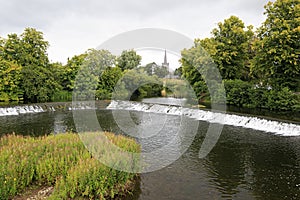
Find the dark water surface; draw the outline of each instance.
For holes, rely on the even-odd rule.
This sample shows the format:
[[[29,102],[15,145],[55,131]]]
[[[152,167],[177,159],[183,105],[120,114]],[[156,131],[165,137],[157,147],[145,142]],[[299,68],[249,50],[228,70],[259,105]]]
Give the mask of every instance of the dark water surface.
[[[149,199],[192,199],[259,199],[263,200],[268,199],[272,200],[291,199],[300,199],[300,137],[286,137],[278,136],[268,133],[238,127],[228,126],[224,126],[221,137],[216,145],[206,158],[200,160],[198,157],[199,150],[206,134],[207,128],[209,124],[206,122],[200,122],[197,134],[195,136],[192,144],[184,154],[176,161],[172,164],[158,171],[141,174],[141,179],[133,195],[130,199],[137,199],[142,200]],[[29,135],[34,135],[34,136],[75,130],[72,113],[71,111],[58,111],[54,112],[50,112],[31,114],[24,114],[16,116],[6,116],[0,117],[0,135],[14,132],[18,134]],[[179,116],[173,116],[169,118],[167,127],[163,127],[160,131],[161,135],[150,137],[146,140],[139,140],[143,148],[156,148],[157,145],[167,143],[170,138],[173,130],[168,127],[178,126]],[[113,119],[112,110],[97,110],[97,114],[101,127],[106,130],[118,133],[123,133]],[[131,112],[131,116],[136,124],[145,123],[141,112]],[[156,114],[154,119],[159,121],[165,119],[165,116],[161,114]],[[189,134],[187,129],[185,134]]]

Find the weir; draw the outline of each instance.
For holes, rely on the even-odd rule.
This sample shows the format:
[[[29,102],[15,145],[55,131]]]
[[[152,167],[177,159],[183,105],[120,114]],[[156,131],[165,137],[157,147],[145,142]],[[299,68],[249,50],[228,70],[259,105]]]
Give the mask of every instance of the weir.
[[[183,107],[179,105],[167,105],[152,103],[147,103],[124,101],[111,101],[111,104],[107,103],[104,105],[93,105],[90,103],[83,103],[73,107],[71,103],[51,103],[31,105],[26,105],[10,107],[4,107],[0,108],[0,116],[10,116],[31,113],[53,112],[55,111],[62,110],[66,111],[77,110],[94,109],[105,108],[111,110],[124,110],[144,112],[180,116],[184,116],[192,119],[209,122],[210,123],[217,123],[234,126],[247,128],[252,129],[284,136],[300,136],[300,125],[297,124],[284,122],[273,120],[264,119],[260,117],[248,116],[237,115],[235,114],[221,113],[204,110],[188,108]]]
[[[55,111],[55,109],[51,107],[48,108],[50,109],[46,109],[41,106],[35,105],[30,105],[26,106],[22,106],[8,107],[0,108],[0,116],[9,116],[22,114],[33,113],[39,113],[49,111]]]
[[[110,105],[106,109],[116,110],[118,109],[122,110],[137,111],[153,113],[172,115],[183,116],[193,119],[213,123],[217,123],[234,126],[248,128],[252,129],[284,136],[300,136],[300,125],[272,120],[269,120],[257,117],[247,116],[242,116],[233,114],[221,113],[203,110],[196,109],[186,108],[180,106],[168,105],[162,105],[156,104],[135,102],[123,101],[112,101]]]
[[[75,107],[71,102],[67,102],[65,103],[43,103],[31,105],[25,105],[10,107],[0,107],[0,116],[10,116],[23,114],[36,113],[48,112],[52,112],[60,110],[64,111],[71,110],[83,110],[94,109],[104,107],[101,105],[93,105],[93,103],[89,102],[87,102],[77,103]]]

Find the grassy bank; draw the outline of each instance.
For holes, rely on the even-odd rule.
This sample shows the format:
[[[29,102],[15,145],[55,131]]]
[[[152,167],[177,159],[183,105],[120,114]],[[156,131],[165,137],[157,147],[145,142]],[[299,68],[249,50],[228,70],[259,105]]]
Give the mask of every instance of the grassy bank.
[[[66,134],[53,135],[36,138],[13,135],[4,136],[0,138],[0,199],[9,199],[23,192],[29,187],[33,185],[48,186],[54,186],[54,191],[49,199],[66,199],[79,197],[94,198],[98,198],[102,199],[125,195],[129,192],[128,186],[135,176],[134,174],[118,171],[107,167],[100,163],[97,159],[93,158],[84,145],[77,134],[68,133]],[[140,147],[134,140],[109,133],[103,133],[113,142],[125,150],[129,145],[130,151],[136,152],[140,151]],[[126,146],[121,144],[126,142]]]

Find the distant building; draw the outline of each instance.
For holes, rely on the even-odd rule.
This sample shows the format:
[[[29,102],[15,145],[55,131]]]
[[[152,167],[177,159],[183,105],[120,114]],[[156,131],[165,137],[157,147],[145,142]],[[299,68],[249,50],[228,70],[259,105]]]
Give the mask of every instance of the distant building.
[[[174,79],[179,79],[179,76],[175,75],[171,73],[169,63],[167,61],[167,53],[165,49],[164,62],[162,63],[162,67],[166,67],[166,68],[168,72],[168,73],[165,77],[165,78]]]
[[[167,53],[165,49],[164,62],[162,63],[162,67],[166,67],[168,70],[169,72],[169,63],[167,61]]]
[[[166,67],[166,68],[168,72],[168,73],[165,78],[170,78],[170,74],[169,63],[167,61],[167,53],[165,49],[164,62],[162,63],[162,67]]]

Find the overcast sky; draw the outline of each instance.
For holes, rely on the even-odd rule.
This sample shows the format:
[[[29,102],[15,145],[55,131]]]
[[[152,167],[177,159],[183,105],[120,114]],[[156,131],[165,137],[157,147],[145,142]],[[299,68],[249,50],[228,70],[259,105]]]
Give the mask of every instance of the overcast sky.
[[[0,36],[5,37],[9,33],[22,33],[25,27],[33,27],[43,32],[46,40],[50,42],[49,57],[52,62],[59,61],[65,63],[68,57],[83,53],[89,48],[95,48],[105,41],[114,36],[123,32],[141,28],[161,28],[173,30],[185,35],[192,39],[209,37],[212,29],[216,27],[217,23],[233,15],[240,17],[247,25],[253,24],[257,28],[264,20],[264,6],[269,0],[0,0],[1,9],[0,16]]]

